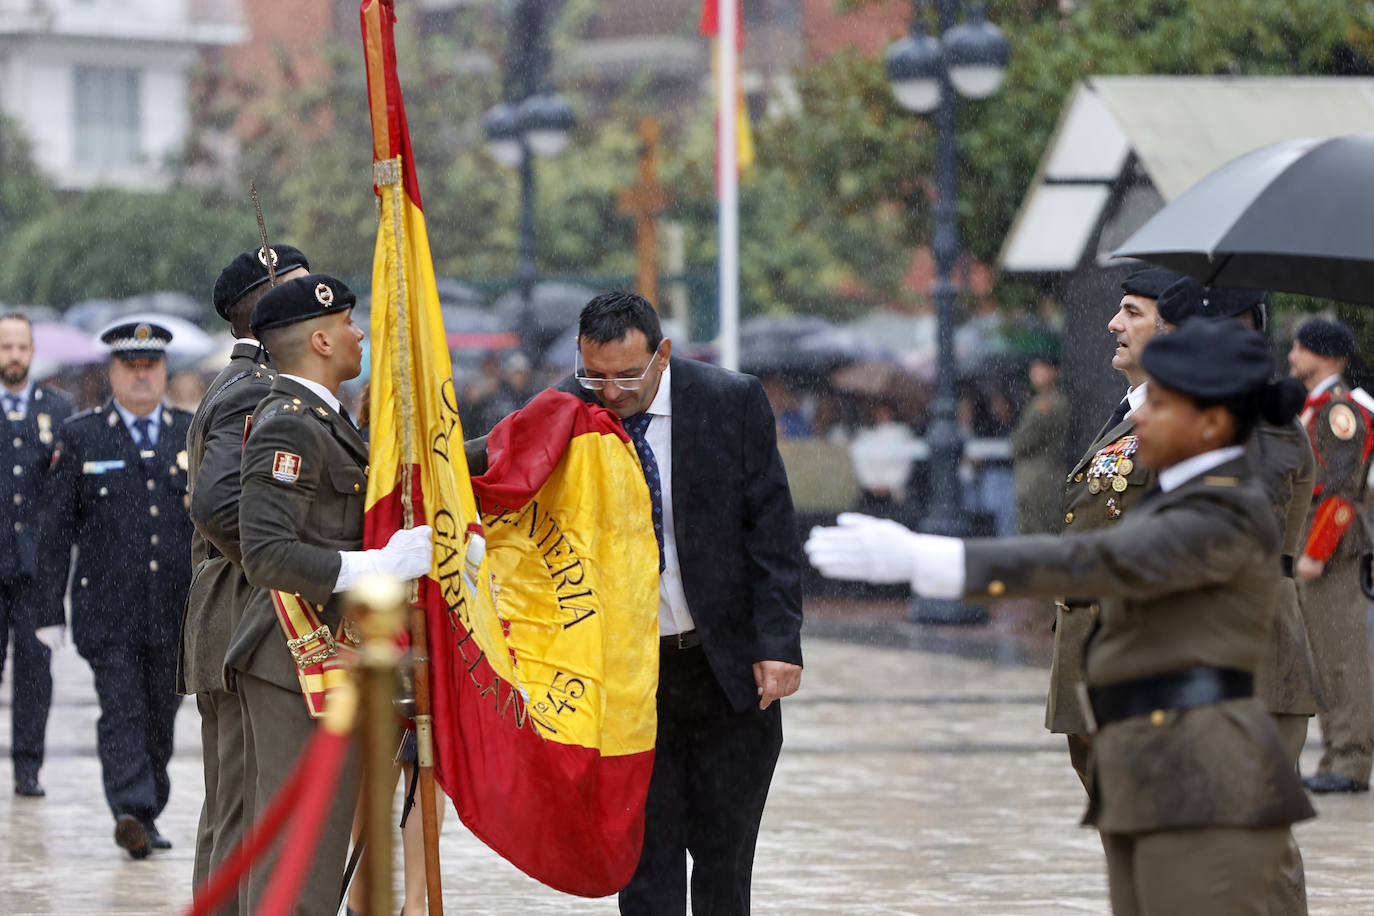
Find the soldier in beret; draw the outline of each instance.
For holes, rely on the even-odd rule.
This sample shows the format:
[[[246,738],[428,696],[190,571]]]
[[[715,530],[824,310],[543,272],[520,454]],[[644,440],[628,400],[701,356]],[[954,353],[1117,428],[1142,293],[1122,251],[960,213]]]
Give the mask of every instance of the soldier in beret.
[[[252,308],[270,288],[269,257],[278,283],[310,272],[305,255],[292,246],[279,244],[266,251],[261,247],[240,253],[220,273],[213,290],[213,308],[231,327],[236,338],[230,360],[209,386],[193,417],[187,437],[187,479],[190,495],[192,581],[181,632],[178,692],[195,696],[200,717],[205,793],[198,829],[192,883],[197,888],[237,844],[243,827],[243,735],[240,702],[224,662],[229,640],[252,591],[242,571],[238,532],[241,458],[246,420],[270,389],[276,373],[270,357],[250,330]]]
[[[285,281],[265,294],[252,311],[251,330],[273,356],[278,372],[270,392],[253,413],[242,459],[239,527],[242,567],[254,591],[231,639],[226,661],[234,671],[244,716],[246,819],[256,821],[294,765],[314,726],[302,674],[338,656],[339,647],[353,641],[343,618],[339,594],[368,573],[383,573],[407,580],[427,573],[431,566],[431,529],[426,526],[397,532],[383,549],[361,550],[368,465],[367,446],[338,399],[339,387],[360,373],[363,332],[351,319],[355,296],[342,282],[325,274],[310,274]],[[339,909],[341,884],[356,799],[356,760],[347,761],[295,913],[333,916]],[[294,609],[318,626],[308,641],[298,638],[290,645],[275,605],[295,598]],[[256,912],[275,862],[274,854],[255,864],[248,878],[246,912]]]
[[[1097,827],[1105,848],[1112,910],[1118,916],[1195,916],[1268,912],[1291,824],[1314,815],[1272,717],[1254,693],[1254,677],[1264,654],[1280,568],[1281,538],[1269,498],[1252,474],[1244,446],[1260,417],[1275,425],[1290,421],[1297,404],[1270,380],[1276,364],[1263,337],[1232,322],[1193,320],[1147,344],[1140,361],[1149,378],[1149,398],[1136,417],[1139,458],[1158,470],[1157,484],[1118,526],[1075,536],[969,540],[914,534],[895,522],[845,514],[836,528],[815,528],[805,547],[814,565],[828,576],[877,582],[908,581],[921,596],[972,599],[1042,597],[1078,587],[1101,597],[1101,613],[1085,654],[1084,675],[1094,737],[1088,782],[1090,801],[1083,823]]]
[[[1299,596],[1320,681],[1324,709],[1319,714],[1323,752],[1317,773],[1304,780],[1312,792],[1362,792],[1368,789],[1374,750],[1374,717],[1364,599],[1359,588],[1360,557],[1371,541],[1358,507],[1363,495],[1374,438],[1374,425],[1367,411],[1354,399],[1342,373],[1355,348],[1353,332],[1340,321],[1312,319],[1300,326],[1288,356],[1291,375],[1306,385],[1308,396],[1301,415],[1318,462],[1308,533],[1296,565]]]
[[[51,590],[42,587],[42,581],[57,564],[38,551],[35,536],[43,513],[42,484],[49,469],[58,428],[73,412],[71,401],[55,389],[34,383],[29,373],[34,350],[32,324],[23,313],[0,314],[0,402],[6,416],[0,464],[12,466],[12,473],[0,474],[0,612],[0,674],[4,666],[7,640],[13,635],[11,754],[15,795],[41,798],[45,793],[37,777],[44,758],[45,735],[52,693],[51,650],[63,643],[65,618],[60,600],[52,601]]]
[[[1134,413],[1146,399],[1146,375],[1140,364],[1140,354],[1162,325],[1156,310],[1157,299],[1165,289],[1183,275],[1157,267],[1135,271],[1123,281],[1119,308],[1106,327],[1117,343],[1111,364],[1126,377],[1128,392],[1065,479],[1062,506],[1065,533],[1091,532],[1116,525],[1154,481],[1154,471],[1137,458]],[[1100,610],[1095,595],[1077,590],[1059,600],[1054,628],[1055,637],[1045,722],[1051,732],[1066,734],[1072,767],[1086,786],[1087,761],[1091,740],[1077,697],[1083,646]]]
[[[115,842],[137,860],[172,844],[159,833],[154,821],[167,803],[170,787],[167,766],[173,750],[173,723],[181,699],[176,690],[177,639],[190,576],[190,522],[186,507],[186,435],[192,415],[162,404],[166,388],[165,350],[172,333],[153,322],[127,322],[108,329],[100,338],[111,348],[109,375],[113,396],[105,404],[71,417],[62,425],[47,488],[50,511],[42,527],[43,548],[63,561],[49,576],[59,601],[67,580],[67,559],[74,544],[79,550],[71,586],[71,630],[76,649],[91,666],[101,713],[96,731],[106,799],[115,818]]]

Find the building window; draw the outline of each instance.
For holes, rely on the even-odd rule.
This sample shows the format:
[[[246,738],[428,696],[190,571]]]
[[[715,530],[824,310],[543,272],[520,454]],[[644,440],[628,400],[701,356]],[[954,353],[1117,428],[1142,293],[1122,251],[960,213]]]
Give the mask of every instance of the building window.
[[[75,159],[78,165],[93,167],[117,167],[138,164],[140,157],[139,141],[140,137],[140,73],[136,68],[80,66],[75,69]]]

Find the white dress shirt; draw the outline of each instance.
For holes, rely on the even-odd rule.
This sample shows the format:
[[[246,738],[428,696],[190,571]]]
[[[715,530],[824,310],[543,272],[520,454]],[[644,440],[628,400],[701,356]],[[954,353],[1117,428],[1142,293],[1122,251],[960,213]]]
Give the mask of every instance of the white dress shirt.
[[[1147,382],[1143,382],[1128,391],[1126,397],[1129,407],[1127,412],[1124,418],[1129,418],[1144,404],[1146,397]]]
[[[15,400],[14,420],[22,420],[26,418],[28,405],[35,385],[31,377],[17,394],[6,387],[0,390],[1,395]]]
[[[290,379],[305,387],[315,394],[338,414],[341,404],[340,400],[326,387],[315,381],[291,374],[281,373],[279,377]]]
[[[661,376],[656,394],[646,411],[651,418],[645,433],[645,440],[653,454],[659,470],[663,519],[663,539],[664,567],[659,580],[659,618],[661,635],[670,635],[694,630],[695,625],[688,607],[682,582],[680,563],[676,547],[672,493],[672,424],[670,368],[665,368]]]
[[[1245,451],[1244,446],[1236,445],[1212,450],[1196,455],[1160,471],[1158,475],[1158,483],[1161,491],[1167,493],[1196,477],[1220,465],[1244,455]]]

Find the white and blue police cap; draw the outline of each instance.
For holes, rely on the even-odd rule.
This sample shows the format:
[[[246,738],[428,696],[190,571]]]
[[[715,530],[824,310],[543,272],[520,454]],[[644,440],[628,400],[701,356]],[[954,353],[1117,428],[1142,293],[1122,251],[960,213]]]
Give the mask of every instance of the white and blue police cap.
[[[100,340],[108,346],[112,357],[128,360],[165,357],[167,347],[173,336],[171,331],[157,323],[146,321],[130,321],[113,325],[100,335]]]

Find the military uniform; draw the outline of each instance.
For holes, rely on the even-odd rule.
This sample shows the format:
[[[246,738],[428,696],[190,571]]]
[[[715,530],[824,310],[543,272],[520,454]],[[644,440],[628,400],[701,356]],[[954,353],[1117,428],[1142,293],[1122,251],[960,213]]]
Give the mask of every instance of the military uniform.
[[[72,412],[72,403],[56,390],[33,384],[6,413],[0,437],[0,574],[0,673],[3,669],[10,633],[14,643],[11,755],[16,785],[27,778],[35,783],[44,757],[45,735],[51,698],[50,650],[34,636],[37,628],[64,624],[65,617],[60,598],[38,580],[55,576],[56,559],[40,555],[37,536],[42,509],[42,483],[50,467],[57,431]]]
[[[1136,440],[1132,418],[1127,417],[1103,429],[1065,479],[1063,524],[1065,533],[1078,534],[1113,527],[1132,508],[1155,480],[1154,472],[1135,459]],[[1072,766],[1086,786],[1087,760],[1090,743],[1088,723],[1080,707],[1077,694],[1085,643],[1100,611],[1094,593],[1075,586],[1058,605],[1054,630],[1055,635],[1045,723],[1050,732],[1067,734]]]
[[[195,696],[200,715],[206,793],[198,829],[193,885],[198,887],[236,845],[243,827],[243,726],[239,699],[226,676],[225,658],[230,638],[253,591],[242,571],[239,538],[240,471],[246,422],[260,401],[270,392],[275,375],[262,348],[242,340],[233,347],[230,361],[212,382],[191,423],[187,438],[190,515],[195,528],[191,540],[192,579],[181,634],[177,691]]]
[[[1058,391],[1045,395],[1037,395],[1026,404],[1011,437],[1016,506],[1020,531],[1024,534],[1054,533],[1060,530],[1060,504],[1057,483],[1062,470],[1070,428],[1070,417],[1067,400]]]
[[[1374,753],[1374,704],[1371,688],[1365,601],[1359,588],[1360,554],[1369,547],[1369,536],[1357,507],[1362,499],[1370,454],[1371,432],[1369,415],[1351,398],[1344,379],[1308,398],[1302,417],[1318,462],[1309,529],[1302,553],[1326,563],[1322,577],[1298,582],[1299,597],[1318,673],[1324,709],[1319,713],[1323,751],[1318,773],[1336,773],[1360,784],[1368,785]]]
[[[186,506],[186,436],[192,414],[169,407],[157,409],[158,430],[154,446],[140,450],[112,401],[74,416],[62,426],[47,489],[50,510],[42,528],[45,547],[65,559],[74,544],[79,550],[71,585],[71,632],[76,648],[92,667],[101,711],[96,733],[106,799],[117,819],[124,814],[149,825],[166,804],[170,786],[166,767],[173,751],[173,723],[180,698],[176,691],[176,641],[190,577],[190,523]],[[66,584],[66,560],[48,577],[57,598]]]
[[[232,637],[226,662],[236,671],[245,727],[245,805],[250,818],[261,812],[292,767],[312,730],[294,660],[278,623],[268,588],[294,593],[317,607],[321,621],[333,631],[340,629],[343,602],[333,592],[342,566],[339,552],[361,549],[368,451],[357,429],[312,391],[290,377],[278,375],[271,392],[254,413],[243,457],[239,524],[244,572],[256,588]],[[356,766],[350,763],[336,792],[336,802],[324,830],[297,912],[331,914],[337,910],[340,880],[347,851],[355,797]],[[248,881],[250,910],[258,906],[271,862],[253,870]]]

